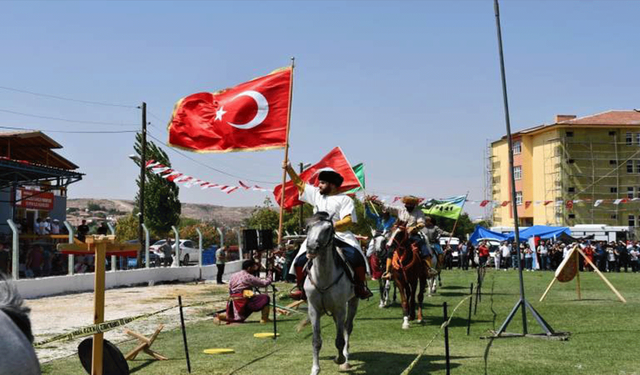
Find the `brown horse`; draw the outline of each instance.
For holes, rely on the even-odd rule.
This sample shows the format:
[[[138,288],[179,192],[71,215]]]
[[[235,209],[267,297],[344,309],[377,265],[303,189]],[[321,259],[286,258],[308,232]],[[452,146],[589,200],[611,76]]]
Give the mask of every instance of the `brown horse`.
[[[418,293],[417,310],[418,310],[417,323],[422,323],[423,318],[422,314],[425,286],[426,288],[426,271],[424,263],[421,259],[418,246],[410,240],[410,236],[405,225],[400,222],[394,229],[388,243],[388,247],[393,253],[391,274],[401,297],[401,303],[403,310],[403,320],[402,329],[410,329],[409,321],[416,320],[416,292]]]

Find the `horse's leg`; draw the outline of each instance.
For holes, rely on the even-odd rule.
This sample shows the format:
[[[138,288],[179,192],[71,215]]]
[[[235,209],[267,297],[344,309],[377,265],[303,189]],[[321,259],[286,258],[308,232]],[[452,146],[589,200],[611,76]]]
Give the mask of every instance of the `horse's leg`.
[[[313,350],[313,363],[312,368],[311,375],[317,375],[320,373],[319,358],[319,354],[322,346],[321,327],[321,315],[319,311],[315,308],[313,304],[309,303],[308,306],[308,315],[312,325],[313,333],[313,338],[312,342]]]
[[[408,329],[410,328],[409,321],[409,316],[408,312],[407,299],[405,291],[405,286],[403,283],[399,282],[396,279],[396,283],[401,300],[401,304],[403,312],[403,321],[402,328],[404,329]]]
[[[426,270],[422,270],[424,271],[420,274],[419,280],[418,299],[418,320],[417,322],[421,324],[423,321],[423,307],[424,295],[426,280]]]
[[[409,291],[409,317],[411,321],[415,320],[416,316],[416,295],[418,283],[417,277],[416,279],[411,281],[410,284],[411,288]]]
[[[395,281],[394,280],[393,287],[393,303],[395,304],[397,301],[397,296],[396,291],[397,293],[397,286]]]
[[[349,350],[350,336],[353,330],[353,323],[358,309],[359,299],[354,297],[348,302],[348,306],[347,317],[345,323],[344,337],[345,341],[345,345],[343,351],[345,361],[340,367],[341,370],[346,371],[350,370],[351,366],[349,363]]]
[[[391,283],[394,281],[388,280],[387,280],[385,284],[385,307],[387,307],[390,305],[390,301]],[[394,287],[395,289],[395,286]]]
[[[380,299],[379,308],[384,308],[386,304],[385,301],[386,296],[385,293],[385,288],[386,280],[385,280],[381,278],[379,280],[378,278],[379,285]]]
[[[335,345],[338,351],[338,355],[335,357],[334,362],[339,365],[342,365],[346,360],[343,354],[344,346],[345,348],[345,322],[346,310],[347,309],[343,308],[338,311],[334,311],[333,317],[336,327],[336,334]]]

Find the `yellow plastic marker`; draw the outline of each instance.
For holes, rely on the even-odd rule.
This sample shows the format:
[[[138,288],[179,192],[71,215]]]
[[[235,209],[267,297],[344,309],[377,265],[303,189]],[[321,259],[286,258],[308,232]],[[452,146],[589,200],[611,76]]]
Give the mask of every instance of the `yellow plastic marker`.
[[[211,349],[205,349],[203,352],[206,354],[230,354],[235,353],[235,350],[234,349],[226,348],[213,348]]]
[[[254,336],[256,338],[272,338],[274,337],[274,333],[272,332],[268,333],[255,333]],[[280,335],[278,332],[277,337],[281,336]]]

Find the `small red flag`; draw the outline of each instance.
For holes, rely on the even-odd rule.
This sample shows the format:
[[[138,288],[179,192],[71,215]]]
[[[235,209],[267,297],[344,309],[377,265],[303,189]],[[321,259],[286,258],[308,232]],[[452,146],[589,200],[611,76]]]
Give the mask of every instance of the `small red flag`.
[[[292,72],[292,67],[277,70],[266,76],[258,78],[231,88],[212,93],[196,93],[181,99],[176,103],[169,126],[169,145],[190,151],[201,152],[218,152],[251,151],[281,148],[285,146]]]
[[[338,146],[332,150],[324,157],[319,162],[305,170],[300,174],[300,178],[307,183],[317,186],[318,182],[318,170],[329,167],[341,174],[344,179],[339,191],[344,192],[361,186],[358,179],[342,151]],[[284,208],[288,210],[303,203],[298,198],[298,191],[293,182],[289,181],[285,185],[285,201]],[[280,204],[281,200],[282,185],[277,185],[273,192],[277,203]]]
[[[544,204],[544,206],[546,206],[553,202],[554,201],[545,201]]]
[[[503,207],[505,207],[512,202],[509,201],[503,201],[501,205]]]
[[[568,210],[572,210],[573,208],[574,203],[573,200],[567,200],[566,203],[566,207]]]
[[[487,205],[490,201],[488,200],[484,200],[480,203],[480,207],[486,207]]]
[[[528,209],[532,203],[532,201],[526,201],[525,204],[525,209]]]

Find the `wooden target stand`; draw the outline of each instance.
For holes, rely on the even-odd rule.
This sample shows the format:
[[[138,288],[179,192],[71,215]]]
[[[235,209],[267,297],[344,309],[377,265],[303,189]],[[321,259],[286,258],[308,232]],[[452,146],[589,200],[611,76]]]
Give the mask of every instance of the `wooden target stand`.
[[[593,269],[618,298],[621,302],[626,303],[627,301],[600,271],[596,265],[588,258],[580,248],[578,244],[574,247],[563,261],[556,272],[554,278],[548,286],[539,301],[542,302],[546,297],[548,293],[556,281],[565,282],[570,282],[575,276],[576,280],[576,288],[578,300],[581,300],[580,272],[579,267],[579,257],[581,256],[584,260],[586,264],[590,265]]]
[[[94,290],[94,324],[104,323],[105,285],[105,263],[107,255],[112,255],[121,256],[134,254],[136,255],[141,246],[137,244],[130,244],[118,243],[113,235],[106,236],[102,235],[98,236],[87,236],[84,243],[62,244],[57,244],[57,249],[64,254],[87,255],[95,255]],[[92,358],[91,375],[103,375],[103,333],[98,333],[93,335]]]

